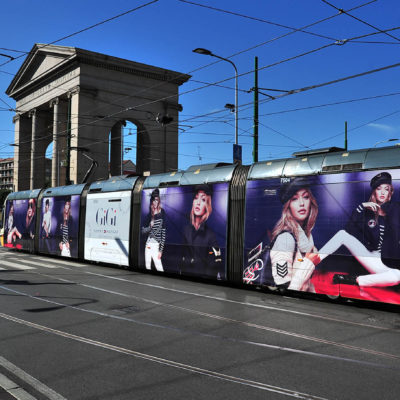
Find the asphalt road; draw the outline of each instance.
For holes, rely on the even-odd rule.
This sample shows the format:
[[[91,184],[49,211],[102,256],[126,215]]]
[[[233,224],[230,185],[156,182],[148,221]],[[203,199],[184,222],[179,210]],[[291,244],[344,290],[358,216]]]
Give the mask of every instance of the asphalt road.
[[[0,399],[8,399],[10,395],[21,400],[44,399],[60,400],[67,399],[91,400],[110,399],[317,399],[398,399],[400,391],[400,316],[396,307],[381,307],[358,303],[335,304],[319,300],[284,296],[124,270],[26,254],[0,248],[0,386],[5,387],[1,377],[14,384],[14,389],[1,389]]]

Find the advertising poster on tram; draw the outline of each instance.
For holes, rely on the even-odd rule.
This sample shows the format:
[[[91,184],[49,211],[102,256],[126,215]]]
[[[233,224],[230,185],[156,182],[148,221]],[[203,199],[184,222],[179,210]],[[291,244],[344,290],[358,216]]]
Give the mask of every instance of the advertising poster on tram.
[[[4,246],[24,250],[33,251],[34,244],[36,217],[36,199],[29,199],[9,200],[6,202],[4,236]]]
[[[397,289],[400,280],[400,170],[369,171],[290,178],[279,178],[248,181],[246,197],[245,250],[243,272],[243,283],[282,287],[294,290],[334,295],[341,294],[346,297],[400,303],[400,294]]]
[[[65,257],[78,258],[78,243],[79,217],[80,195],[48,197],[42,197],[40,225],[39,248],[40,252]]]
[[[141,227],[140,258],[140,265],[149,270],[153,269],[159,271],[172,272],[189,276],[195,276],[222,280],[226,279],[225,250],[226,250],[227,230],[228,183],[148,189],[144,190],[142,196]]]
[[[129,266],[129,235],[131,207],[131,191],[120,191],[122,192],[98,193],[88,194],[86,211],[85,228],[84,258],[87,260]]]

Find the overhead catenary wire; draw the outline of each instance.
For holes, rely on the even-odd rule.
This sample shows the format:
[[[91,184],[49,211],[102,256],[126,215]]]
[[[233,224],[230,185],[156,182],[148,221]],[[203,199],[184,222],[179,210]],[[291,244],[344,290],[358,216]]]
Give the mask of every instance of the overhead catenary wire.
[[[400,42],[400,39],[373,25],[351,14],[350,13],[350,12],[335,6],[331,3],[326,0],[320,0],[324,3],[335,9],[341,13],[342,13],[366,25],[383,34],[388,36],[397,41]]]
[[[138,10],[148,6],[159,1],[160,0],[151,0],[151,1],[131,9],[119,14],[106,19],[99,22],[95,24],[91,25],[73,33],[53,41],[52,42],[47,44],[48,46],[59,42],[79,34],[97,27],[111,21],[115,20],[133,12],[138,11]],[[10,61],[0,64],[0,67],[7,64],[14,60],[8,60]],[[15,60],[24,56],[26,54],[22,54],[22,55],[15,57]]]

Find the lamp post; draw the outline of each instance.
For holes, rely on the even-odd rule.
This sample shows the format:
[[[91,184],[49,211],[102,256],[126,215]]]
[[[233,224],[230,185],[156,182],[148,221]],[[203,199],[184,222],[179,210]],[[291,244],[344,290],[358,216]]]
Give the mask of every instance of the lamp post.
[[[398,138],[390,138],[392,139],[382,140],[384,141],[379,141],[376,143],[375,143],[373,147],[376,148],[379,144],[391,142],[399,140]]]
[[[236,66],[231,60],[217,55],[213,53],[209,50],[202,48],[197,48],[193,50],[193,52],[199,54],[206,55],[220,59],[229,63],[232,65],[235,71],[235,144],[237,147],[238,143],[238,72]]]

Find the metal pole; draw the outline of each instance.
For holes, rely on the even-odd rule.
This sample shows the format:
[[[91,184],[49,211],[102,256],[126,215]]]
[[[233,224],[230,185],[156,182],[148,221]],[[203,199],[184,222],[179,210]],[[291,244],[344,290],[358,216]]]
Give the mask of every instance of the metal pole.
[[[348,148],[348,144],[347,129],[347,121],[345,121],[345,148],[346,152]]]
[[[255,71],[254,92],[254,123],[253,130],[254,128],[253,147],[253,162],[258,162],[258,125],[259,127],[258,120],[258,57],[255,57]]]

